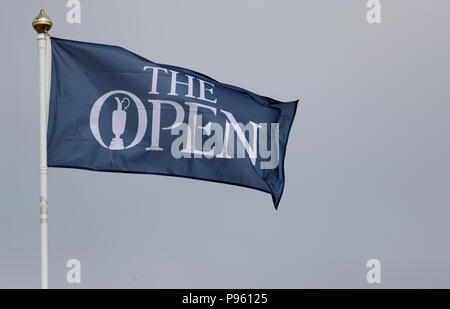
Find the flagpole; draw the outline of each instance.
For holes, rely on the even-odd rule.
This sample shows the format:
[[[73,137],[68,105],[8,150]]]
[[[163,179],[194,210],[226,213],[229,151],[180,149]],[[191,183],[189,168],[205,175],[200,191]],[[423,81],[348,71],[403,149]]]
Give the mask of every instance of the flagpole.
[[[47,61],[48,45],[48,32],[52,26],[52,22],[49,17],[45,14],[44,10],[41,10],[38,16],[33,20],[32,25],[37,32],[39,67],[39,90],[40,112],[40,223],[41,245],[41,289],[48,289],[48,217],[47,194],[47,105],[46,101],[47,93],[47,89],[48,65]]]

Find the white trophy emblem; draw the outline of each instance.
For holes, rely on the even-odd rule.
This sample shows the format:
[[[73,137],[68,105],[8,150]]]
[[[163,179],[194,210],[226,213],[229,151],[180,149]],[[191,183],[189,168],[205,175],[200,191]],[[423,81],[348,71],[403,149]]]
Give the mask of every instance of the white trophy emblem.
[[[117,97],[115,97],[117,104],[117,109],[113,111],[112,116],[112,130],[115,136],[110,142],[109,149],[114,150],[120,150],[124,149],[123,140],[119,137],[124,133],[126,122],[126,109],[130,106],[130,101],[127,97],[121,100]],[[122,106],[126,102],[126,106]]]

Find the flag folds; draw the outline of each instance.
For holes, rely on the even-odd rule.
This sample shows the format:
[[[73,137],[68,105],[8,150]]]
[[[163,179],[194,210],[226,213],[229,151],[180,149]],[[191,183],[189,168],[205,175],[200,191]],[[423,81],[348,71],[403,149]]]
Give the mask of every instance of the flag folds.
[[[141,173],[184,177],[237,185],[260,190],[271,194],[275,207],[278,207],[285,183],[284,170],[284,161],[289,133],[294,119],[298,101],[282,102],[255,94],[241,88],[221,83],[203,74],[183,68],[153,62],[120,47],[51,38],[51,82],[48,121],[48,166],[85,169],[99,171]]]

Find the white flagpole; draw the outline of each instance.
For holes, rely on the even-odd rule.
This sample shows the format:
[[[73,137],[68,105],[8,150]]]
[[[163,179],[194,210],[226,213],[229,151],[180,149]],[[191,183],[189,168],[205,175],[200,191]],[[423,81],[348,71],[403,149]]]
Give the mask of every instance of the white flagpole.
[[[39,89],[40,111],[40,216],[41,238],[41,289],[48,289],[48,225],[47,190],[47,101],[47,86],[49,73],[48,68],[48,32],[52,26],[52,22],[42,9],[38,15],[33,21],[32,26],[37,32],[39,64]]]

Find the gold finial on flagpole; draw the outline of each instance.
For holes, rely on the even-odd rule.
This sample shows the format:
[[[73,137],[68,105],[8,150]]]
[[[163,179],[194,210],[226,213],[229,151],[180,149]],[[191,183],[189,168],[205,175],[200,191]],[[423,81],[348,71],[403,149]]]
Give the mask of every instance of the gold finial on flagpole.
[[[33,20],[32,25],[34,29],[35,29],[37,33],[46,33],[50,30],[52,26],[52,22],[50,18],[48,17],[43,9],[41,9],[39,15]]]

